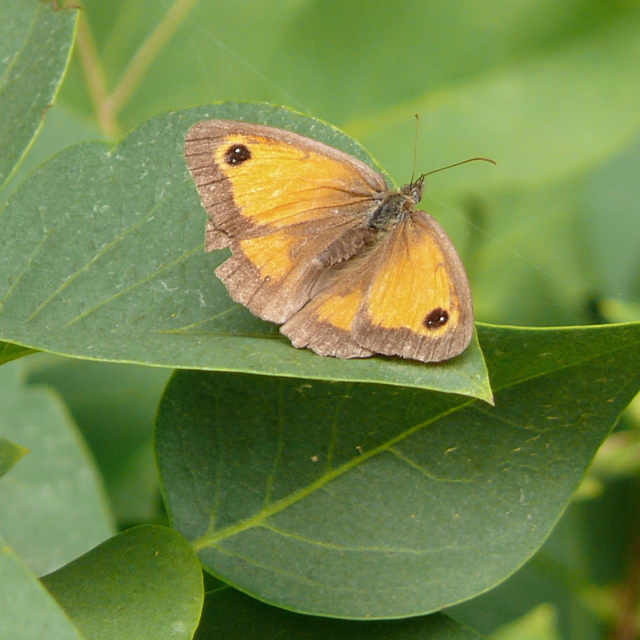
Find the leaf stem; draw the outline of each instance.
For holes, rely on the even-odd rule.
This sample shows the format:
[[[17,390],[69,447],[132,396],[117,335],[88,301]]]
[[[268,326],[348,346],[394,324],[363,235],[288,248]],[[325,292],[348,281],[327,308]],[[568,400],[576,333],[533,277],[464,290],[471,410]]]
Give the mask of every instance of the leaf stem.
[[[78,34],[79,51],[86,80],[100,128],[111,138],[118,138],[122,131],[117,117],[140,84],[148,68],[199,0],[176,0],[163,19],[153,30],[134,55],[112,91],[108,91],[105,72],[97,53],[97,49],[86,18],[81,16]]]
[[[176,0],[161,22],[156,27],[138,50],[125,70],[118,84],[107,100],[110,110],[114,113],[119,112],[139,85],[147,69],[198,1],[199,0]]]
[[[120,127],[114,114],[106,108],[108,93],[107,83],[104,68],[99,58],[93,37],[86,16],[86,12],[82,12],[79,18],[77,36],[78,50],[85,78],[99,126],[108,137],[113,138],[119,137]]]

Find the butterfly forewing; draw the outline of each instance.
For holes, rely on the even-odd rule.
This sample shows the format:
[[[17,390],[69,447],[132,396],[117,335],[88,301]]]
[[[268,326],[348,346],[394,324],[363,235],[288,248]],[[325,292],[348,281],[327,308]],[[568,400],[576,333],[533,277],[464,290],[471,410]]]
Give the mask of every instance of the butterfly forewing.
[[[191,128],[186,139],[185,156],[210,219],[207,235],[213,249],[224,245],[224,235],[228,235],[233,256],[215,272],[225,283],[232,297],[262,318],[282,324],[309,300],[310,291],[324,265],[316,259],[353,229],[361,226],[386,192],[387,187],[383,178],[363,163],[329,146],[299,135],[270,127],[227,121],[202,121]]]

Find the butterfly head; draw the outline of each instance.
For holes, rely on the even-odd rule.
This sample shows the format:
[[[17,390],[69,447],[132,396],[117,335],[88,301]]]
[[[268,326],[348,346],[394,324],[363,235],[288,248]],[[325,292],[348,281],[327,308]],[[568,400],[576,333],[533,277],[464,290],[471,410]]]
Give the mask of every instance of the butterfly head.
[[[420,177],[417,181],[406,185],[400,191],[388,191],[378,207],[372,214],[369,220],[369,228],[375,231],[383,231],[395,224],[403,221],[410,217],[413,211],[415,206],[421,199],[423,190],[423,181]]]
[[[401,189],[401,193],[407,197],[407,201],[411,207],[417,204],[421,201],[424,189],[424,180],[426,174],[423,174],[414,181],[413,180]]]

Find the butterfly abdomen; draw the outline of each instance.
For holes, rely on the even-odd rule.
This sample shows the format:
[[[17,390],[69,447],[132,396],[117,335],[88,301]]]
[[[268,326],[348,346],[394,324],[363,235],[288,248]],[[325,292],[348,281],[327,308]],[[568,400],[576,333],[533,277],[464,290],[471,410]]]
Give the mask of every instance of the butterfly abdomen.
[[[315,259],[320,267],[327,268],[339,264],[346,261],[359,254],[373,243],[376,235],[375,230],[367,226],[362,226],[351,229],[327,246]]]

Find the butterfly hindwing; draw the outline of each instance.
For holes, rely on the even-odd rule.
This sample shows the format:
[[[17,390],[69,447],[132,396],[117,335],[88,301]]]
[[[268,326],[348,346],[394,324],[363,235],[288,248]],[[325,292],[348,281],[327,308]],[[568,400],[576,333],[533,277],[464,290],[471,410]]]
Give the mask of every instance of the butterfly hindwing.
[[[424,212],[415,211],[412,216],[399,223],[379,238],[371,250],[324,276],[325,284],[307,305],[282,327],[281,331],[290,338],[295,346],[305,346],[323,355],[338,351],[341,357],[362,357],[367,354],[378,353],[431,362],[444,360],[459,355],[468,345],[473,333],[473,311],[467,278],[461,263],[444,231],[436,221]]]
[[[431,216],[421,211],[414,211],[411,217],[397,225],[376,248],[376,268],[364,301],[353,324],[353,336],[360,345],[374,352],[429,362],[436,362],[456,356],[468,346],[474,330],[472,301],[467,277],[462,264],[450,240],[442,228]]]

